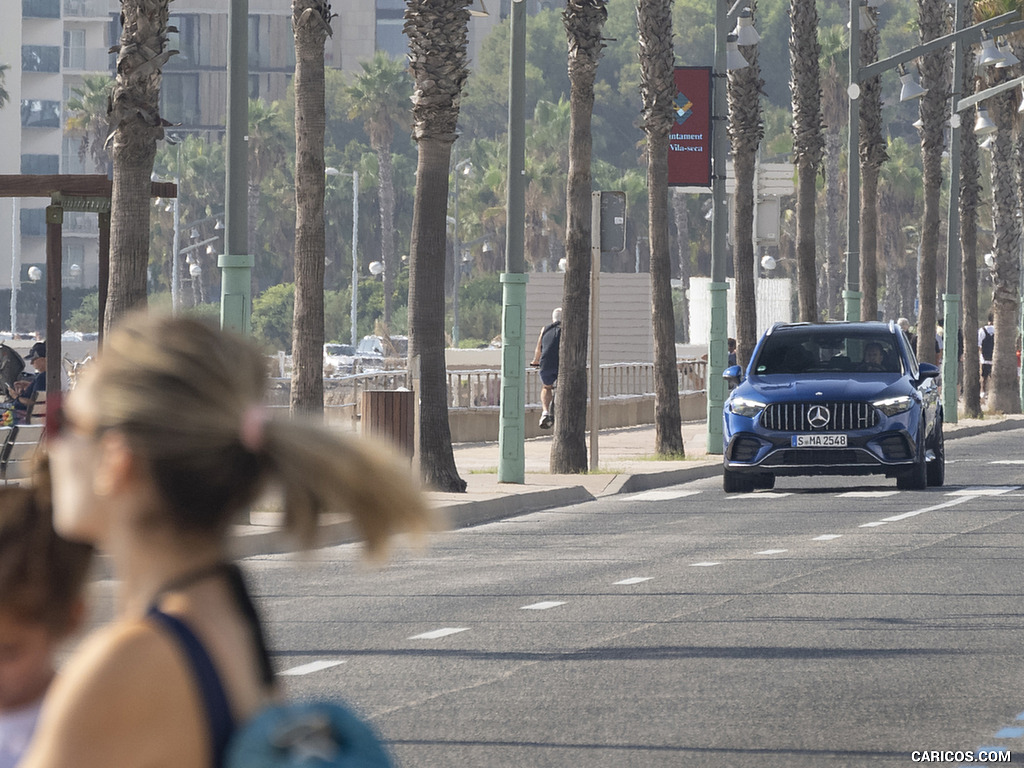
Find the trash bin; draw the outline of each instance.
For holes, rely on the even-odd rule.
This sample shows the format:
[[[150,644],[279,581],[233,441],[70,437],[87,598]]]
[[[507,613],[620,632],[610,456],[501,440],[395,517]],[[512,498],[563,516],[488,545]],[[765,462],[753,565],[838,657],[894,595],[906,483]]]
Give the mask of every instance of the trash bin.
[[[414,391],[406,389],[400,390],[367,390],[362,393],[361,412],[362,434],[374,436],[392,443],[396,450],[410,458],[414,455],[414,405]]]

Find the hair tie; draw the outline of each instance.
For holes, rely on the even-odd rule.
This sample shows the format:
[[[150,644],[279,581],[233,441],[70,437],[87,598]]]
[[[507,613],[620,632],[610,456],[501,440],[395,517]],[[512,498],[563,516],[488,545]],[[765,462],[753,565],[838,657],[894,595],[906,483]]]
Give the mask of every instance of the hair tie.
[[[242,416],[239,436],[241,444],[250,453],[257,454],[265,447],[265,428],[268,417],[268,413],[266,407],[262,405],[252,405],[247,408]]]

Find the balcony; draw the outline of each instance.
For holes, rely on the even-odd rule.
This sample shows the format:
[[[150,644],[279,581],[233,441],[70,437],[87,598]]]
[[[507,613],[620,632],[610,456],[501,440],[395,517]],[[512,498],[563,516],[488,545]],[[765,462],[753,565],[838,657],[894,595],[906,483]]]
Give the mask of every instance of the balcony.
[[[22,72],[60,73],[60,48],[56,46],[22,45]]]
[[[21,122],[24,127],[49,128],[61,128],[61,105],[59,101],[35,100],[30,100],[21,101]]]
[[[109,11],[109,2],[106,0],[63,0],[63,9],[65,18],[107,18]]]
[[[65,73],[83,72],[88,73],[107,73],[113,71],[115,60],[107,51],[100,49],[89,49],[64,47],[63,69]]]
[[[24,17],[29,18],[40,18],[51,19],[60,18],[60,0],[22,0],[22,12]]]

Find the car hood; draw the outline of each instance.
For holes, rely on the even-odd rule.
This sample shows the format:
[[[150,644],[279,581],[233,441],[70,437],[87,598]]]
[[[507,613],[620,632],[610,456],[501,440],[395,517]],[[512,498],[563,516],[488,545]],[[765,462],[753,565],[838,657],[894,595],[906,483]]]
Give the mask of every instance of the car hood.
[[[842,374],[827,374],[795,379],[789,375],[755,376],[749,378],[733,392],[737,395],[750,397],[768,402],[793,401],[866,401],[912,393],[914,389],[903,375],[896,373],[874,375],[870,378],[855,378]]]

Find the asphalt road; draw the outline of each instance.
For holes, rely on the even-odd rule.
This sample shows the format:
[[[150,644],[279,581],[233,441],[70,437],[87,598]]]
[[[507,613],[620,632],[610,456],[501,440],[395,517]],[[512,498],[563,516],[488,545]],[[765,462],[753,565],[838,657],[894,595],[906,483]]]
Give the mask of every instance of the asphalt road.
[[[948,441],[947,487],[923,492],[897,492],[893,480],[874,478],[780,479],[774,491],[726,497],[717,479],[533,514],[445,534],[423,553],[400,552],[383,570],[361,563],[357,546],[328,548],[310,556],[265,556],[245,561],[269,625],[277,665],[294,697],[342,696],[372,720],[404,768],[610,768],[676,766],[912,766],[915,750],[966,752],[993,745],[1024,754],[1024,606],[1021,582],[1024,551],[1024,433],[1008,432]]]

